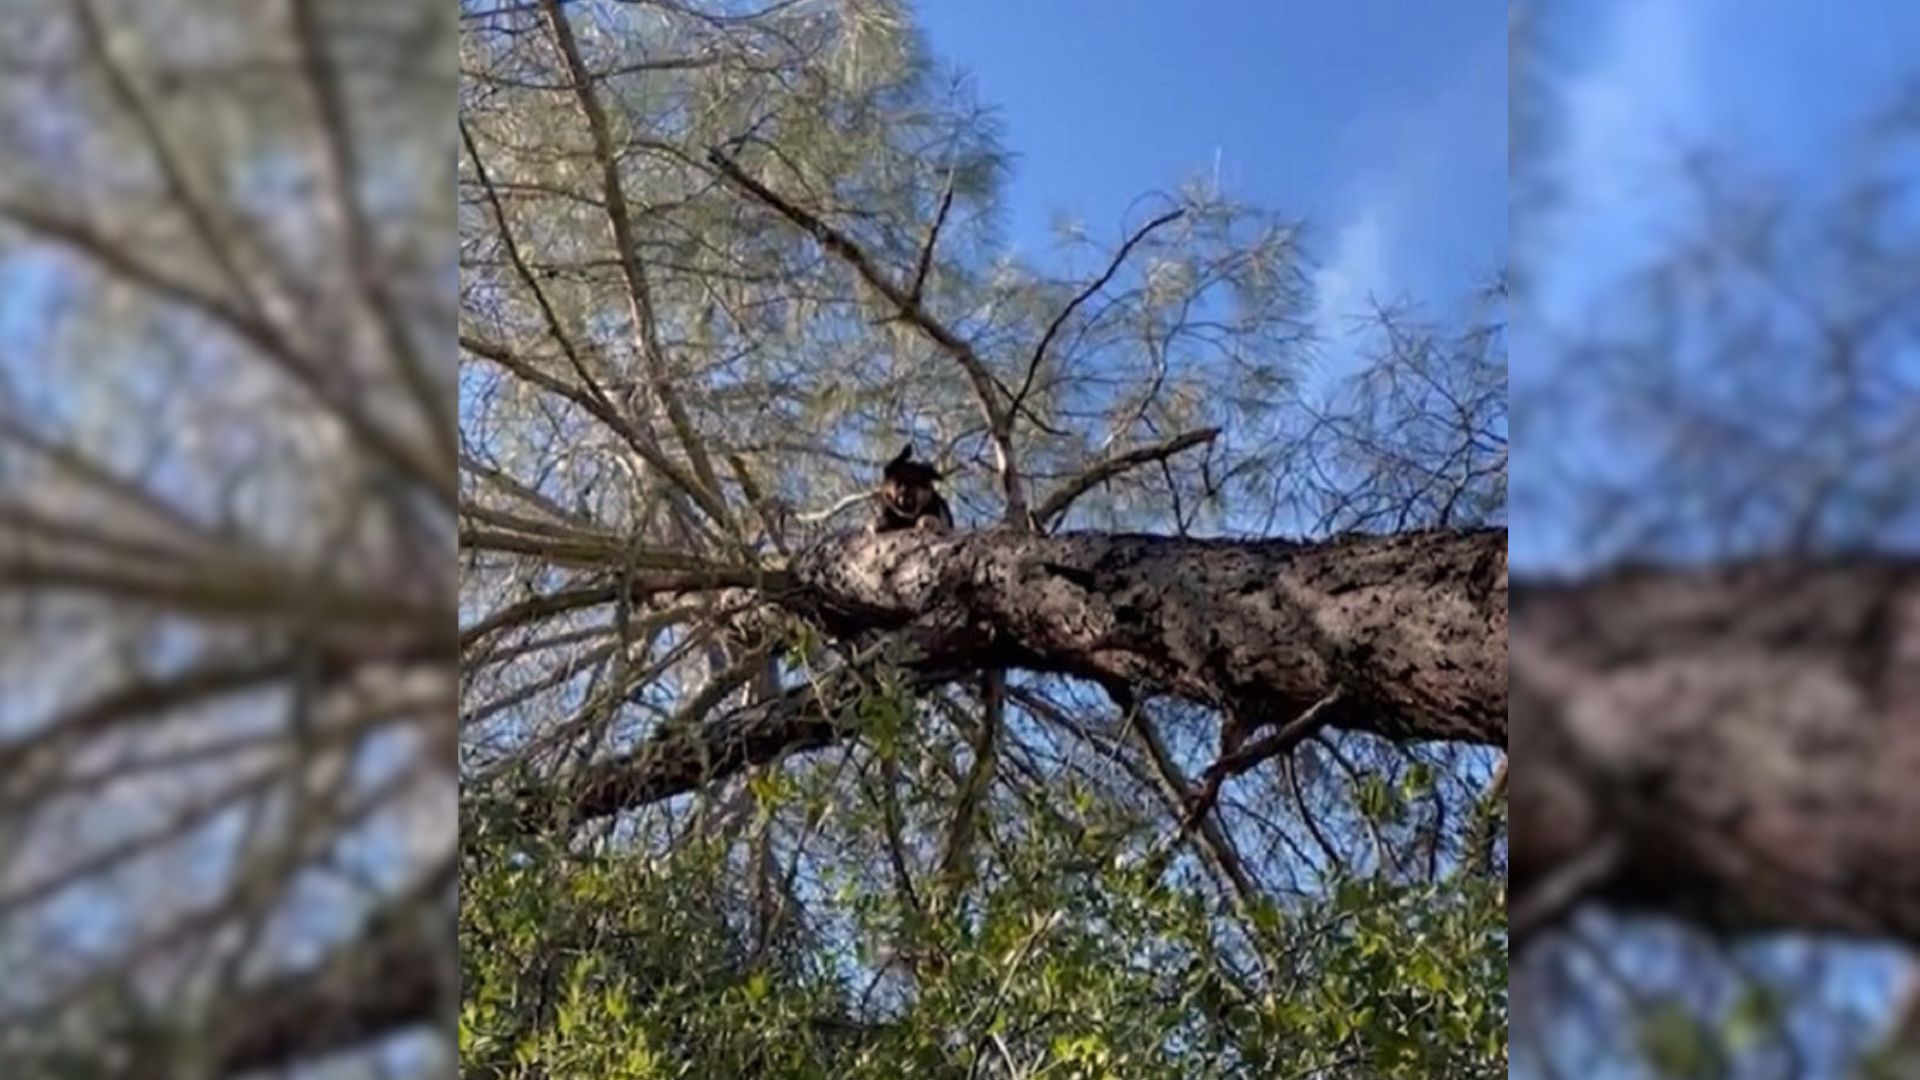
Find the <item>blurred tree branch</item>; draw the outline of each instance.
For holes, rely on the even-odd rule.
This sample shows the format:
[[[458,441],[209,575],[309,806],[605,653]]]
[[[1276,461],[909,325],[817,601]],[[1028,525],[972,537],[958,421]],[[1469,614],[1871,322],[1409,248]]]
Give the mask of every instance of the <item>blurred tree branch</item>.
[[[0,997],[0,1057],[23,1074],[226,1073],[366,1050],[432,1025],[453,1002],[448,894],[414,897],[405,883],[451,865],[453,831],[455,370],[440,345],[453,333],[445,94],[454,82],[451,11],[356,1],[278,5],[30,0],[0,12],[0,38],[37,56],[34,65],[0,64],[0,265],[9,351],[0,355],[0,788],[0,949],[8,958],[8,992]],[[421,1060],[450,1072],[451,1044]],[[399,906],[412,910],[404,934],[388,925]]]
[[[1845,560],[1778,558],[1728,566],[1627,570],[1584,583],[1521,583],[1515,590],[1512,659],[1515,738],[1529,762],[1513,776],[1512,886],[1517,897],[1551,884],[1558,869],[1607,844],[1620,853],[1580,894],[1628,908],[1665,912],[1731,933],[1782,929],[1920,940],[1920,718],[1920,563],[1870,557]]]

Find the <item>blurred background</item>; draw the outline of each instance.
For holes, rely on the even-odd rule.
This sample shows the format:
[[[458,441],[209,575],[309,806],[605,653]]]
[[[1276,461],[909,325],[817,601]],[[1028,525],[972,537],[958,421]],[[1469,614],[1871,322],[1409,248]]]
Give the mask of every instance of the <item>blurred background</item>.
[[[191,1077],[273,1073],[333,1054],[306,1075],[451,1075],[453,839],[454,236],[454,10],[427,0],[11,0],[0,7],[0,1075],[11,1077]]]
[[[1194,116],[1286,121],[1311,146],[1313,96],[1220,78],[1259,109],[1196,108],[1190,87],[1113,102],[1028,73],[1068,66],[1009,45],[952,5],[925,4],[924,29],[943,53],[989,76],[988,95],[1064,106],[1034,129],[954,93],[921,117],[977,168],[908,170],[872,114],[845,114],[902,206],[921,214],[957,190],[955,280],[1007,305],[1016,328],[1046,314],[1011,304],[1017,285],[1053,296],[1099,268],[1141,188],[1198,164],[1181,197],[1212,216],[1200,249],[1288,269],[1250,337],[1301,362],[1266,371],[1193,363],[1192,384],[1235,374],[1236,457],[1187,460],[1089,499],[1087,521],[1134,528],[1329,531],[1511,516],[1514,569],[1510,889],[1512,1075],[1531,1077],[1920,1077],[1913,945],[1920,935],[1920,200],[1920,10],[1909,5],[1515,0],[1508,20],[1510,263],[1486,257],[1479,182],[1415,211],[1350,176],[1460,175],[1478,168],[1476,96],[1432,91],[1433,109],[1347,138],[1408,147],[1399,161],[1352,157],[1298,189],[1260,188],[1259,166],[1188,145],[1081,173],[1066,165],[1142,124],[1208,136]],[[512,289],[476,161],[515,162],[509,204],[581,203],[562,153],[540,159],[542,67],[519,50],[541,30],[524,3],[464,4],[474,64],[490,78],[465,141],[455,122],[459,7],[417,0],[9,0],[0,10],[0,1073],[8,1076],[451,1075],[457,970],[451,937],[455,867],[456,160],[466,157],[467,238]],[[1352,863],[1383,878],[1428,851],[1464,854],[1492,761],[1483,755],[1332,745],[1274,786],[1229,793],[1221,818],[1259,851],[1255,871]],[[681,12],[674,40],[738,51],[656,77],[818,78],[811,92],[899,107],[900,28],[784,42],[734,14]],[[811,508],[855,485],[900,426],[928,433],[956,386],[904,384],[877,366],[845,439],[786,457],[784,497]],[[519,753],[537,697],[511,651],[469,693],[488,717],[467,750],[483,766]],[[527,461],[555,463],[577,431],[536,395],[482,397],[470,381],[468,413],[526,438]],[[582,906],[669,914],[715,881],[696,860]],[[1204,74],[1220,47],[1160,34],[1107,44],[1138,73],[1165,56]],[[1487,398],[1510,312],[1521,355],[1508,376],[1524,449],[1507,489],[1504,407]],[[590,471],[564,474],[557,516],[626,520]],[[1104,773],[1112,798],[1086,817],[1111,833],[1154,829],[1135,792]],[[1319,220],[1318,260],[1297,263],[1289,217],[1248,212],[1243,193]],[[793,432],[757,428],[715,394],[710,429],[748,450]],[[1094,725],[1046,746],[1064,763],[1119,751]],[[1407,39],[1377,36],[1381,72],[1420,86]],[[1477,989],[1485,942],[1466,936],[1444,957]],[[1001,203],[1002,133],[1032,162]],[[1087,446],[1035,438],[1043,462],[1065,474]],[[876,845],[893,775],[848,843]],[[1148,311],[1179,303],[1185,284],[1134,282]],[[1057,261],[995,261],[1009,235],[1029,253],[1058,239]],[[1170,393],[1159,420],[1206,420],[1193,394]],[[582,702],[564,679],[539,719],[563,722]],[[1485,459],[1451,457],[1461,433],[1499,438]],[[512,487],[498,460],[472,460],[469,482]],[[1416,319],[1393,296],[1437,294],[1442,316]],[[550,582],[539,567],[503,565],[493,583]],[[728,239],[768,259],[756,226],[736,224]],[[1073,27],[1041,21],[1021,41],[1061,41]],[[1096,227],[1047,214],[1083,198]],[[783,804],[801,837],[815,825],[804,800]],[[1436,385],[1474,405],[1451,425]],[[1128,325],[1117,319],[1091,347],[1120,350]],[[1360,25],[1330,25],[1326,40],[1367,41]],[[802,260],[796,292],[832,282]],[[494,898],[511,913],[520,883],[500,878]],[[1397,250],[1446,254],[1411,272]],[[920,233],[890,237],[911,263]],[[1174,764],[1205,764],[1197,741]]]
[[[1510,49],[1515,360],[1509,384],[1520,446],[1511,496],[1513,737],[1511,897],[1514,1076],[1535,1077],[1917,1077],[1912,946],[1920,940],[1920,460],[1920,8],[1903,3],[1592,2],[1515,4]]]

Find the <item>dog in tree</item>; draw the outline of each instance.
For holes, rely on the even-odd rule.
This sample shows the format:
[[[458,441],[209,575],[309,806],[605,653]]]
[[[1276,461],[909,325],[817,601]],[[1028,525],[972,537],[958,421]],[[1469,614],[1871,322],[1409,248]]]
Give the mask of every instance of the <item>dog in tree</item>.
[[[954,528],[949,507],[934,485],[942,479],[942,474],[931,465],[912,460],[913,446],[910,442],[883,469],[882,481],[875,494],[877,514],[869,529],[875,533],[914,529],[945,532]]]

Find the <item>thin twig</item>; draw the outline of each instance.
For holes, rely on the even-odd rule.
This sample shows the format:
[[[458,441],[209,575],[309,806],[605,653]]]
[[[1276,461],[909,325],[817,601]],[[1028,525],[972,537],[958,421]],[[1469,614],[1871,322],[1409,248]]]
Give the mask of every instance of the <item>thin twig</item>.
[[[918,303],[921,299],[924,287],[931,268],[934,254],[940,233],[950,211],[954,198],[953,173],[949,169],[942,197],[938,209],[920,253],[913,282],[908,295],[913,302]]]
[[[1325,725],[1328,711],[1345,698],[1343,687],[1337,686],[1299,715],[1269,735],[1239,748],[1219,758],[1205,771],[1202,788],[1182,825],[1182,833],[1192,831],[1216,805],[1226,778],[1243,774],[1265,761],[1291,750]]]
[[[1134,248],[1151,233],[1160,227],[1181,218],[1185,213],[1184,209],[1176,209],[1153,219],[1131,235],[1118,250],[1103,273],[1074,297],[1056,316],[1049,325],[1030,356],[1021,387],[1013,396],[1010,412],[1017,411],[1031,390],[1037,373],[1051,344],[1073,313],[1109,283]]]

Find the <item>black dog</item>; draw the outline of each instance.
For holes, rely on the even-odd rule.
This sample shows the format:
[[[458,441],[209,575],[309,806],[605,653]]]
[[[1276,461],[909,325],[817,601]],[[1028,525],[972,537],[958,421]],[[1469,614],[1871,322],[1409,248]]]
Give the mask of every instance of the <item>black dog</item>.
[[[875,494],[878,512],[869,529],[875,533],[912,529],[950,531],[954,526],[948,503],[933,487],[943,476],[931,465],[911,460],[913,447],[910,442],[884,467],[882,482]]]

